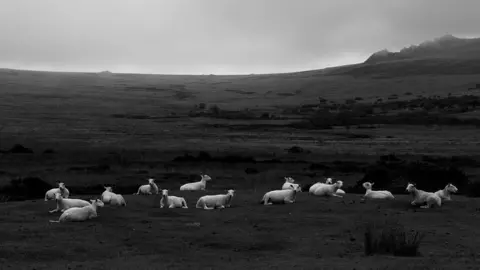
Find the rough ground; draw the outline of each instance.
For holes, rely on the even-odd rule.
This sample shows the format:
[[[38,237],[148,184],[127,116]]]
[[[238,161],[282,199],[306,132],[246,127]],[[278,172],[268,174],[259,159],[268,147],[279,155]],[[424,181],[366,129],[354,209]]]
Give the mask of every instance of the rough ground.
[[[0,205],[1,233],[0,262],[3,269],[76,269],[299,269],[460,269],[474,269],[478,266],[480,235],[478,231],[478,217],[480,213],[480,201],[457,196],[441,209],[414,209],[409,206],[410,197],[399,195],[396,201],[360,203],[358,195],[347,195],[344,199],[334,198],[319,198],[300,193],[294,205],[263,206],[258,203],[264,192],[253,193],[246,191],[238,192],[230,209],[208,211],[194,208],[196,200],[203,192],[188,193],[172,190],[171,194],[185,196],[190,209],[159,209],[159,196],[125,196],[128,204],[126,208],[115,209],[108,206],[100,209],[98,218],[84,223],[52,224],[47,220],[58,218],[59,214],[49,214],[55,203],[42,200],[4,203]],[[421,230],[427,234],[420,247],[421,257],[407,258],[388,256],[365,257],[363,253],[364,222],[396,218],[409,229]],[[213,194],[220,192],[211,190],[204,193]]]

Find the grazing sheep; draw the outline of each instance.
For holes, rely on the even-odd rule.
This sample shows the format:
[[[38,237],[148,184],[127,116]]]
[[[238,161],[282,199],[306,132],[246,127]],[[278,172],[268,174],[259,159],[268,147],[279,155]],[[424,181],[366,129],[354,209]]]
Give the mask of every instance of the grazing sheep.
[[[424,208],[430,208],[435,205],[439,207],[441,206],[441,199],[437,194],[429,192],[426,192],[422,190],[418,190],[415,185],[416,184],[408,183],[406,190],[407,192],[411,193],[414,199],[411,203],[411,205],[418,205],[426,203],[426,205],[422,206],[419,207]]]
[[[362,186],[366,189],[366,192],[364,196],[362,197],[365,199],[394,199],[394,197],[390,191],[382,190],[375,190],[377,191],[372,190],[372,185],[373,187],[374,183],[366,182],[364,182]]]
[[[98,207],[104,207],[104,203],[99,199],[95,199],[97,200],[90,200],[90,201],[89,205],[82,207],[74,207],[70,208],[63,212],[58,221],[52,220],[49,221],[53,223],[68,222],[68,221],[75,222],[79,222],[88,220],[94,218],[98,217],[97,210]]]
[[[211,195],[206,195],[199,198],[196,204],[196,208],[202,208],[208,210],[214,209],[217,208],[224,209],[222,208],[230,207],[234,194],[234,190],[231,189],[227,191],[227,194]]]
[[[52,213],[60,211],[63,212],[68,209],[74,207],[82,207],[90,205],[91,204],[87,201],[81,199],[63,198],[60,193],[56,193],[55,196],[57,207],[57,208],[48,212]]]
[[[291,189],[292,184],[296,189],[300,188],[300,185],[295,183],[294,184],[295,180],[291,177],[284,177],[285,181],[285,182],[282,187],[282,190],[289,189]]]
[[[291,185],[289,189],[275,190],[265,193],[260,203],[265,205],[269,205],[279,203],[294,203],[296,198],[296,194],[302,190],[298,187],[293,186],[295,185]]]
[[[314,190],[313,195],[318,196],[337,197],[343,197],[343,196],[336,193],[337,190],[342,186],[343,186],[343,182],[339,180],[332,184],[327,184],[321,185],[317,188]]]
[[[164,189],[162,191],[162,197],[160,201],[160,208],[165,208],[163,207],[168,206],[168,208],[188,208],[187,204],[184,198],[183,197],[171,196],[168,195],[168,190]]]
[[[123,196],[119,194],[117,194],[112,191],[112,187],[108,186],[109,187],[104,187],[105,189],[101,196],[101,200],[102,200],[104,204],[109,204],[113,206],[126,206],[126,202]]]
[[[63,182],[59,182],[58,184],[58,188],[53,188],[47,191],[45,195],[45,201],[52,200],[56,199],[55,198],[55,194],[57,193],[59,193],[61,194],[63,198],[68,198],[70,194],[68,189],[66,188],[64,183]]]
[[[212,180],[210,176],[206,175],[199,175],[201,176],[201,180],[196,182],[188,183],[185,184],[180,187],[180,190],[183,191],[190,191],[205,190],[206,186],[206,182]]]
[[[344,190],[340,189],[341,187],[340,185],[340,187],[338,190],[337,188],[336,194],[340,195],[344,195],[347,193]],[[332,178],[327,178],[326,182],[324,183],[329,184],[331,184],[329,185],[333,184],[333,182]],[[343,186],[343,181],[342,184]]]
[[[450,184],[447,184],[443,190],[439,190],[434,193],[441,198],[443,200],[447,201],[451,201],[451,193],[455,193],[459,191],[458,190],[453,184],[449,183]]]
[[[151,178],[149,179],[148,180],[148,184],[142,185],[139,187],[138,191],[133,195],[147,195],[158,194],[159,192],[158,186],[155,184],[155,180]]]

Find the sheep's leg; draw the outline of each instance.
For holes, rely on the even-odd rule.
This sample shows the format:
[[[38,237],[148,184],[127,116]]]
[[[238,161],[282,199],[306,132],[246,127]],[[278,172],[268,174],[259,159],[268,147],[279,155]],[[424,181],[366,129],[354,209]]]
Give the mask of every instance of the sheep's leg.
[[[331,195],[331,196],[335,197],[339,197],[342,198],[344,197],[338,194],[334,193],[332,194]]]
[[[59,208],[57,208],[55,209],[48,212],[50,213],[54,213],[59,211]]]
[[[207,210],[212,210],[215,208],[213,207],[209,207],[206,205],[204,205],[204,209]]]
[[[293,203],[296,201],[292,200],[284,200],[285,203]]]
[[[174,204],[170,204],[169,208],[175,208],[175,205]]]
[[[427,205],[421,206],[419,207],[421,208],[425,208],[423,209],[430,208],[430,206],[428,203]]]
[[[226,207],[223,205],[218,206],[219,209],[224,209]]]

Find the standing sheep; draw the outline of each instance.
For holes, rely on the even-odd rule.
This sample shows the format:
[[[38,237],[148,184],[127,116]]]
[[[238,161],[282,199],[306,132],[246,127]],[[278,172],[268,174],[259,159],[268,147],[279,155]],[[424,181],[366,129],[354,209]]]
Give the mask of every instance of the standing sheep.
[[[217,208],[221,209],[232,206],[231,205],[231,204],[234,194],[234,190],[231,189],[227,191],[227,194],[211,195],[206,195],[199,198],[196,204],[196,208],[202,208],[208,210],[214,209]]]
[[[422,190],[418,190],[415,185],[416,184],[410,183],[408,183],[406,190],[407,192],[411,193],[414,199],[411,203],[411,205],[420,205],[426,203],[426,205],[419,206],[422,208],[430,208],[435,205],[439,207],[441,206],[441,199],[437,194],[429,192],[426,192]]]
[[[160,208],[164,208],[166,206],[169,208],[183,208],[187,209],[188,207],[186,202],[184,198],[183,197],[171,196],[168,195],[168,190],[164,189],[162,191],[162,197],[160,201]]]
[[[60,193],[55,193],[55,197],[57,208],[48,212],[52,213],[60,211],[63,212],[68,209],[74,207],[81,207],[86,206],[90,204],[89,202],[81,199],[74,199],[70,198],[66,199],[62,197]]]
[[[142,185],[139,187],[138,191],[133,195],[148,195],[157,194],[159,193],[159,189],[155,182],[156,181],[152,178],[148,179],[148,184]]]
[[[292,185],[291,184],[290,189],[276,190],[270,191],[264,194],[264,195],[260,203],[266,205],[270,205],[280,203],[284,204],[287,203],[294,203],[296,198],[296,194],[302,190]]]
[[[390,199],[390,200],[394,199],[394,198],[393,194],[389,191],[383,190],[375,190],[377,191],[372,190],[372,185],[373,187],[374,183],[366,182],[364,182],[362,186],[366,189],[366,192],[364,196],[362,197],[365,199]]]
[[[449,183],[450,184],[447,184],[443,190],[439,190],[434,193],[441,198],[443,202],[443,200],[447,201],[451,201],[451,193],[455,193],[459,191],[458,190],[453,184]]]
[[[212,180],[210,176],[206,175],[199,175],[201,176],[201,180],[196,182],[188,183],[185,184],[180,187],[180,190],[183,191],[192,191],[205,190],[206,186],[206,182]]]
[[[68,198],[70,194],[68,190],[63,182],[59,182],[58,184],[58,188],[53,188],[47,191],[45,195],[45,201],[52,200],[56,199],[55,198],[55,194],[57,193],[59,193],[61,194],[63,198]]]
[[[71,221],[72,222],[79,222],[88,220],[94,218],[98,217],[97,210],[98,207],[104,207],[104,203],[99,199],[95,199],[97,200],[90,200],[91,203],[89,205],[82,207],[74,207],[70,208],[63,212],[58,221],[52,220],[50,220],[50,222],[55,223]]]

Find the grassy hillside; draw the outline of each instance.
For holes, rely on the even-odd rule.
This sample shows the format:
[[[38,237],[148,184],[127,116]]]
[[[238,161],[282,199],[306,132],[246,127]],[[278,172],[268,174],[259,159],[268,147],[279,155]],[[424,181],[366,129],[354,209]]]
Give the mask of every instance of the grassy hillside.
[[[457,269],[459,263],[452,264],[454,256],[465,269],[478,264],[473,220],[478,214],[478,200],[463,195],[479,196],[480,192],[478,117],[480,78],[477,61],[416,60],[395,63],[363,64],[287,74],[236,76],[189,76],[92,73],[67,73],[0,70],[0,215],[3,226],[0,250],[0,267],[44,269],[53,266],[95,269],[109,263],[116,269],[170,267],[165,269],[228,267],[233,269],[274,267],[312,269],[322,266],[331,269],[369,269],[373,264],[390,269],[418,269],[429,266]],[[59,181],[65,182],[73,197],[89,198],[100,195],[104,185],[114,185],[114,191],[130,195],[151,176],[161,188],[169,188],[173,195],[185,196],[191,209],[166,211],[158,209],[159,196],[146,197],[126,196],[128,208],[116,210],[106,207],[100,210],[98,218],[82,224],[49,224],[47,220],[56,218],[47,212],[54,204],[40,201],[45,191]],[[365,223],[382,222],[383,215],[417,231],[427,232],[420,244],[420,256],[399,252],[382,257],[365,256]],[[302,192],[294,205],[263,207],[257,203],[265,191],[280,188],[286,176],[292,176],[303,188],[328,176],[343,180],[347,196],[337,200],[314,198]],[[199,173],[206,173],[213,179],[202,194],[216,194],[230,188],[238,190],[232,209],[210,212],[192,208],[200,193],[179,193],[178,188],[183,183],[199,180]],[[419,188],[431,191],[443,188],[448,181],[460,188],[453,201],[439,209],[427,210],[412,208],[404,192],[407,181],[416,181]],[[364,181],[376,182],[375,188],[392,190],[398,200],[387,203],[360,203],[358,194],[365,191],[358,185]]]

